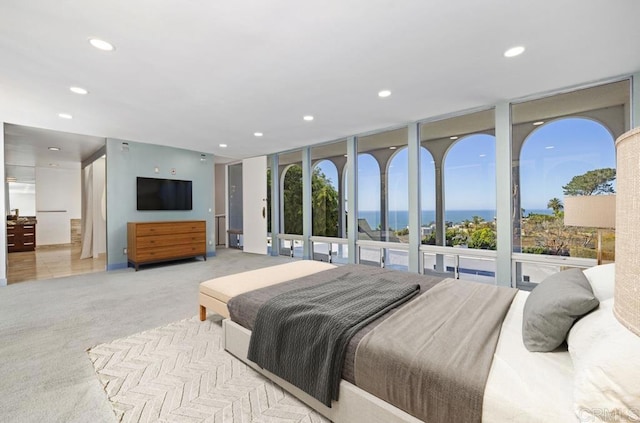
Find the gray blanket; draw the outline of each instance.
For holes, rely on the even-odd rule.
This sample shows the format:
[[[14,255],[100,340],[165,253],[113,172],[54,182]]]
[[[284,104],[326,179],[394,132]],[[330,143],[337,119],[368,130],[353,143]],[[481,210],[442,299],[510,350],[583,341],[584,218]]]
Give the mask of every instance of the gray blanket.
[[[340,377],[346,347],[350,339],[357,331],[385,313],[410,299],[419,292],[419,285],[398,283],[390,279],[388,274],[383,273],[373,276],[359,274],[357,267],[346,267],[338,271],[326,271],[339,274],[334,280],[316,286],[290,291],[272,298],[259,309],[251,337],[248,359],[293,384],[328,406],[332,399],[337,400]]]
[[[449,279],[442,282],[403,307],[364,337],[357,348],[355,362],[356,385],[422,420],[435,423],[456,422],[480,422],[482,417],[482,406],[485,387],[503,321],[517,290]]]

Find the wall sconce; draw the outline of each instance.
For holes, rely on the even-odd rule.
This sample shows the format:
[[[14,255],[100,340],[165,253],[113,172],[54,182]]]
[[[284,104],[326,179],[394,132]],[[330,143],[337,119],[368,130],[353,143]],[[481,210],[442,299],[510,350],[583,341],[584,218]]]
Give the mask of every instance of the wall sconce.
[[[128,142],[122,142],[121,147],[121,151],[126,152],[130,151],[129,150],[129,146]]]
[[[201,154],[200,157],[200,161],[202,162],[206,162],[206,156],[205,154]]]

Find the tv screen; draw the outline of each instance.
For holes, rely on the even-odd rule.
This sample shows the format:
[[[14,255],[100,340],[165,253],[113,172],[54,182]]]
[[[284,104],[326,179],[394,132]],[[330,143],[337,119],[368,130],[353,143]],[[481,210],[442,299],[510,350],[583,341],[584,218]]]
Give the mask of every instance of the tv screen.
[[[192,181],[151,178],[141,177],[137,177],[137,210],[141,211],[160,210],[192,210]]]

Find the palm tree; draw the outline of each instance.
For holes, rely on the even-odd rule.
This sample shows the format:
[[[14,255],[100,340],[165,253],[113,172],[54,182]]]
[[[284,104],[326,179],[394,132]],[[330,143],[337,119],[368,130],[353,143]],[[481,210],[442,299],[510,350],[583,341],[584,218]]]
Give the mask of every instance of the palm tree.
[[[548,203],[547,204],[547,208],[553,210],[554,215],[558,216],[561,211],[562,211],[564,207],[560,199],[559,199],[555,197],[551,199],[550,199]]]

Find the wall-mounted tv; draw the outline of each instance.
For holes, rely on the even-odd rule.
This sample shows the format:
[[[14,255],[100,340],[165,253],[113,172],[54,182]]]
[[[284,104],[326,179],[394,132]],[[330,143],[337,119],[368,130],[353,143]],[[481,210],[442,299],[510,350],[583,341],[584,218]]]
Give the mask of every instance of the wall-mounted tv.
[[[162,210],[192,210],[192,181],[165,179],[141,177],[137,177],[137,210],[141,211]]]

